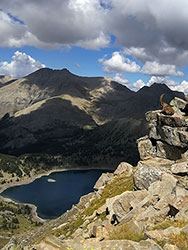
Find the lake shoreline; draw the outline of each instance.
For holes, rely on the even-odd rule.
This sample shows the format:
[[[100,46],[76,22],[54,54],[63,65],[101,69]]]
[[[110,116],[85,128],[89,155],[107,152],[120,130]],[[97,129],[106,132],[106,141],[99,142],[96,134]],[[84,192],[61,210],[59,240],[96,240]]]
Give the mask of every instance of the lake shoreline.
[[[3,187],[0,187],[0,200],[3,200],[7,202],[12,202],[16,204],[20,204],[27,205],[31,208],[31,213],[32,217],[36,222],[40,222],[45,223],[43,222],[48,221],[52,219],[44,219],[39,216],[37,212],[37,206],[36,206],[33,204],[17,202],[9,198],[3,197],[1,194],[2,192],[11,187],[19,186],[28,184],[33,182],[37,179],[39,179],[44,176],[48,176],[53,173],[59,172],[70,171],[80,171],[97,170],[101,170],[112,171],[111,169],[107,168],[69,168],[71,169],[66,168],[62,169],[58,168],[56,169],[52,169],[46,172],[38,174],[39,175],[34,175],[28,178],[24,178],[18,182],[6,183],[8,184],[3,185]]]

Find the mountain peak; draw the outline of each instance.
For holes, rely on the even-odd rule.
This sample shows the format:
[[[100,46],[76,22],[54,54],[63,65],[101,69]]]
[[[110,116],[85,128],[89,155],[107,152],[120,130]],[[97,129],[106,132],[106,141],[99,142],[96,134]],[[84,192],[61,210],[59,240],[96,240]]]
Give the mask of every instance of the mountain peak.
[[[145,86],[140,89],[139,89],[137,93],[148,91],[150,92],[153,91],[168,91],[168,90],[170,91],[169,87],[164,83],[155,83],[157,82],[154,83],[150,86]]]
[[[46,76],[58,74],[73,74],[66,68],[64,68],[60,70],[56,69],[52,69],[45,67],[47,68],[41,68],[34,72],[26,76],[26,78],[29,78],[34,76],[38,77],[42,76]]]
[[[67,68],[64,68],[60,71],[64,72],[71,73]]]
[[[160,88],[161,89],[162,88],[169,89],[167,85],[164,83],[158,83],[157,82],[153,83],[150,87],[151,88]]]

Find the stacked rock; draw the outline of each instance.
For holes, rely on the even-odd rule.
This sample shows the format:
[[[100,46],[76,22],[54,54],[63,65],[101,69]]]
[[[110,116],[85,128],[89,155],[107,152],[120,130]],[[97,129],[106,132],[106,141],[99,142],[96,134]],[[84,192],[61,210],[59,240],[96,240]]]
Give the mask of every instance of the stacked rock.
[[[146,112],[146,121],[148,122],[149,132],[148,136],[143,137],[137,140],[138,148],[140,155],[141,160],[147,159],[151,157],[158,157],[173,160],[188,160],[188,115],[187,117],[188,111],[188,103],[180,98],[175,97],[170,104],[172,105],[175,112],[172,116],[162,114],[160,110]]]

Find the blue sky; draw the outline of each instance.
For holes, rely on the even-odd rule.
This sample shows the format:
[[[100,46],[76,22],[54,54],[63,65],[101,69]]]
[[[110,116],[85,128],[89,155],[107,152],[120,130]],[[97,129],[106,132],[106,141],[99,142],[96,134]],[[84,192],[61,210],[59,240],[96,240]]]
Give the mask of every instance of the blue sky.
[[[1,0],[0,7],[0,75],[10,75],[14,77],[22,77],[42,67],[47,67],[55,69],[59,69],[66,68],[75,74],[83,76],[108,76],[117,81],[136,91],[145,85],[149,86],[155,82],[161,82],[165,83],[174,90],[183,91],[188,94],[188,81],[187,77],[188,69],[188,37],[187,33],[188,13],[188,2],[185,0],[157,0],[153,1],[147,0],[69,0],[62,1],[40,0],[36,1],[30,0]]]

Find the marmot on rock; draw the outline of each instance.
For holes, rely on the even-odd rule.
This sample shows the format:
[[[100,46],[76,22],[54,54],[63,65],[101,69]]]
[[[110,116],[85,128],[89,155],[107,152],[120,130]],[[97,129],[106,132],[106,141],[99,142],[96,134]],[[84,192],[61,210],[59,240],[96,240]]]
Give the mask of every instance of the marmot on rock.
[[[161,112],[166,115],[173,115],[174,113],[174,112],[173,108],[169,105],[167,103],[163,102],[163,98],[164,94],[163,93],[160,97],[160,104],[162,107],[162,111]]]

